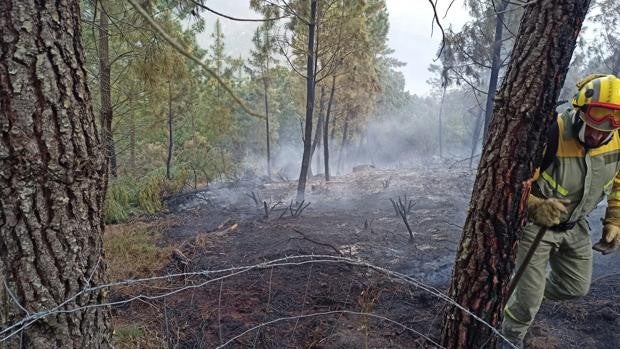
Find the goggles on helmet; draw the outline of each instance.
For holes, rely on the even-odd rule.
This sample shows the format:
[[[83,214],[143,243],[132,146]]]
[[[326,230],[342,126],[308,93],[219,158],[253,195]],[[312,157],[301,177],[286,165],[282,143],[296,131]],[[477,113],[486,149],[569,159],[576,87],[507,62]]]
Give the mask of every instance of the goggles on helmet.
[[[585,121],[592,127],[604,131],[611,131],[620,128],[620,105],[608,103],[590,103],[585,110]]]

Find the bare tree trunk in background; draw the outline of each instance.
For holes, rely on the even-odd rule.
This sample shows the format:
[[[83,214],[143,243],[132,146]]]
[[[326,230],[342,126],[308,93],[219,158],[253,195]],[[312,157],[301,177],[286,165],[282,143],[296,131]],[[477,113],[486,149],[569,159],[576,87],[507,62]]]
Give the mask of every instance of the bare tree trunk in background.
[[[504,12],[508,4],[508,0],[502,0],[496,8],[496,18],[494,40],[492,52],[492,56],[491,71],[486,101],[483,139],[486,141],[488,134],[488,130],[492,115],[494,98],[495,97],[498,81],[499,72],[501,67],[501,51],[503,43]]]
[[[468,216],[463,231],[448,297],[493,326],[497,328],[500,322],[509,282],[514,266],[514,257],[525,213],[525,202],[529,187],[523,183],[531,178],[534,170],[533,164],[540,162],[543,141],[549,127],[556,119],[555,105],[565,77],[581,26],[589,5],[589,0],[542,0],[527,6],[522,20],[506,75],[495,101],[493,117],[485,143],[474,187]],[[491,330],[457,307],[449,304],[446,309],[443,322],[441,344],[447,348],[495,348],[496,339]]]
[[[225,156],[223,147],[219,146],[220,159],[222,163],[222,170],[220,174],[220,180],[222,180],[226,177],[228,177],[227,173],[227,169]]]
[[[317,128],[315,134],[315,135],[311,149],[311,159],[313,157],[317,147],[320,143],[320,142],[322,135],[324,119],[324,118],[323,114],[319,115],[319,119],[317,121]],[[310,161],[308,172],[309,172],[309,176],[312,176],[311,167],[311,163]]]
[[[270,145],[270,135],[269,114],[268,91],[268,76],[267,78],[268,66],[263,73],[264,100],[265,112],[266,139],[267,163],[267,175],[270,180],[272,176],[271,168]]]
[[[318,144],[320,144],[320,140],[322,136],[324,116],[324,88],[322,85],[321,91],[319,102],[320,107],[319,108],[319,117],[317,121],[317,125],[316,130],[312,144],[311,149],[310,160],[308,170],[308,178],[312,177],[312,169],[311,167],[312,163],[312,159],[316,150]],[[317,168],[318,170],[318,165]]]
[[[336,125],[337,119],[335,115],[334,116],[332,119],[331,132],[330,139],[333,141],[335,141],[336,129]]]
[[[130,156],[129,161],[131,169],[136,169],[136,130],[135,117],[134,113],[129,113],[128,118],[129,116],[129,148]],[[130,94],[128,102],[129,108],[132,111],[133,103],[133,96]]]
[[[192,130],[192,143],[195,150],[196,151],[198,144],[196,136],[197,131],[197,127],[195,117],[195,113],[190,113]],[[193,189],[196,190],[197,188],[197,176],[198,172],[195,165],[194,160],[193,162],[192,160],[191,165],[193,176],[193,183],[194,181]]]
[[[344,121],[343,132],[340,149],[339,150],[339,156],[336,170],[340,174],[344,173],[343,172],[344,163],[344,159],[348,137],[349,116],[350,116],[349,112],[348,111]]]
[[[444,103],[447,86],[444,86],[441,99],[440,106],[438,121],[439,121],[438,133],[439,151],[439,157],[443,159],[443,150],[442,146],[443,142],[443,135],[442,118]]]
[[[111,99],[111,65],[109,59],[109,35],[108,31],[109,21],[107,13],[104,5],[105,1],[101,0],[100,5],[99,32],[99,75],[100,95],[101,107],[100,114],[101,130],[104,149],[109,165],[110,174],[115,178],[117,175],[117,167],[115,149],[112,130],[113,109]]]
[[[35,322],[3,343],[9,348],[109,348],[111,335],[109,307],[94,307],[106,301],[106,291],[102,289],[84,293],[74,299],[70,297],[89,287],[105,284],[102,237],[104,226],[103,212],[106,182],[106,162],[92,107],[86,76],[80,30],[80,1],[43,2],[31,0],[0,1],[0,102],[0,274],[13,297],[0,300],[0,304],[9,304],[10,308],[3,311],[9,315],[0,326],[5,329],[23,318],[25,309],[31,314],[48,310],[59,311]]]
[[[321,160],[322,142],[322,132],[324,128],[323,123],[324,125],[324,120],[321,120],[321,139],[320,137],[317,144],[316,161],[316,169],[317,175],[322,172],[321,171],[322,159]]]
[[[323,140],[324,146],[324,168],[326,182],[330,180],[329,161],[329,135],[328,131],[331,111],[335,89],[335,83],[336,77],[333,75],[332,80],[331,89],[324,124]]]
[[[480,133],[485,114],[484,110],[480,110],[480,111],[476,117],[475,121],[475,125],[472,133],[472,137],[471,154],[469,161],[469,169],[472,169],[473,161],[478,144],[479,143]],[[473,112],[472,115],[474,115]]]
[[[316,26],[317,0],[310,0],[310,17],[308,25],[307,65],[306,79],[307,85],[306,110],[304,140],[304,148],[298,185],[297,192],[297,202],[304,200],[308,169],[309,165],[312,139],[312,128],[315,88],[315,73],[314,69],[315,65],[314,39]]]
[[[173,148],[173,122],[172,103],[172,99],[171,80],[168,81],[169,87],[169,102],[168,125],[168,148],[166,166],[166,177],[169,181],[171,178],[171,168]]]

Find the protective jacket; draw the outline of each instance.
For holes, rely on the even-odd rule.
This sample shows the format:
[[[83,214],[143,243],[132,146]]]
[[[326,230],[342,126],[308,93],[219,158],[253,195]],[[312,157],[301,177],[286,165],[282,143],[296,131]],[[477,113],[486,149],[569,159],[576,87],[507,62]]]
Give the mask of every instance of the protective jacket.
[[[543,165],[540,174],[536,174],[537,179],[533,188],[533,194],[540,197],[551,198],[565,198],[571,201],[567,206],[568,214],[562,216],[560,221],[569,226],[585,218],[607,194],[608,208],[605,219],[607,223],[620,225],[620,177],[618,173],[620,169],[620,137],[617,130],[613,132],[613,136],[608,143],[597,148],[587,149],[580,142],[572,127],[575,110],[571,109],[559,115],[557,122],[557,149],[551,162],[547,167]],[[548,151],[555,147],[547,146]],[[550,143],[555,140],[551,139]]]

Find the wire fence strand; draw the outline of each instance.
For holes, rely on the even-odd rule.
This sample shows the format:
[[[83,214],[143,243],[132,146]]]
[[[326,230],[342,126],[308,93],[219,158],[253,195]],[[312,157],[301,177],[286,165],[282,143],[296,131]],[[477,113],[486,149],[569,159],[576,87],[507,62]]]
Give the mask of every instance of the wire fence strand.
[[[437,289],[413,277],[362,261],[346,257],[330,255],[294,255],[271,260],[256,264],[213,270],[204,270],[170,274],[166,275],[120,281],[92,287],[88,286],[51,309],[28,314],[20,320],[0,331],[0,342],[3,342],[22,332],[35,322],[44,318],[59,314],[67,314],[94,308],[118,306],[130,303],[137,300],[145,301],[161,299],[188,290],[199,288],[253,271],[287,267],[295,267],[318,264],[336,264],[367,268],[392,279],[415,287],[424,291],[442,301],[458,308],[489,329],[499,338],[513,348],[517,348],[508,341],[496,328]],[[126,299],[105,303],[89,304],[75,307],[63,308],[83,294],[116,287],[147,283],[155,281],[176,279],[187,280],[188,277],[210,277],[204,281],[179,287],[166,292],[154,294],[141,294]],[[285,317],[265,322],[243,332],[235,338],[242,336],[253,329],[258,329],[280,321],[297,320],[301,318],[349,313],[359,315],[364,315],[385,320],[408,330],[412,330],[405,325],[391,319],[375,314],[342,310]],[[427,337],[413,330],[417,334],[426,339]],[[229,339],[224,345],[233,341]]]

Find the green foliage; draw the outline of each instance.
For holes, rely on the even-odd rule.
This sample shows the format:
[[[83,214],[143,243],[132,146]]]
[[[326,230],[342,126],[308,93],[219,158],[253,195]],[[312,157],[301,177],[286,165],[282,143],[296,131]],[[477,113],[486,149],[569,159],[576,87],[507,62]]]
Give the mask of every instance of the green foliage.
[[[134,179],[128,176],[124,176],[116,180],[110,181],[106,195],[105,210],[105,220],[107,224],[126,222],[132,215],[145,214],[154,214],[163,210],[164,206],[163,200],[164,196],[180,192],[186,188],[190,179],[190,172],[188,168],[184,167],[175,167],[172,172],[172,180],[168,181],[165,177],[165,169],[158,169],[139,179]]]
[[[136,324],[131,324],[121,327],[115,328],[114,335],[119,342],[123,343],[128,342],[132,343],[145,336],[145,333],[143,328]]]
[[[146,179],[139,184],[136,197],[138,206],[141,210],[149,214],[153,214],[159,211],[163,208],[162,197],[164,186],[166,180],[164,175],[160,174],[155,174],[146,177]]]
[[[126,221],[129,217],[132,207],[131,199],[133,196],[133,185],[126,179],[122,181],[111,181],[109,184],[105,201],[105,217],[106,223],[117,223]]]
[[[163,169],[159,169],[150,174],[138,183],[136,195],[137,206],[141,211],[149,214],[153,214],[159,212],[164,208],[163,199],[164,196],[180,192],[187,186],[189,179],[189,172],[185,167],[177,168],[172,168],[172,180],[167,180]]]
[[[114,107],[113,133],[119,177],[110,181],[106,204],[106,223],[122,222],[138,214],[159,212],[164,208],[162,197],[183,189],[190,182],[195,186],[217,180],[238,178],[247,165],[258,166],[256,173],[265,174],[266,126],[264,121],[250,118],[235,105],[230,97],[213,77],[205,75],[202,67],[182,55],[161,38],[129,4],[120,0],[98,2],[106,11],[97,11],[92,1],[83,1],[83,42],[86,49],[86,62],[96,113],[99,93],[98,21],[101,15],[109,15],[109,57],[111,64],[112,103]],[[249,58],[231,57],[227,46],[228,40],[219,21],[208,23],[201,19],[194,21],[189,16],[202,13],[189,2],[150,1],[141,3],[158,25],[190,52],[210,67],[244,100],[262,113],[267,95],[270,118],[270,147],[273,159],[285,150],[292,155],[302,144],[300,121],[306,107],[305,83],[293,69],[305,70],[307,26],[293,16],[280,22],[267,21],[260,24],[252,38],[255,46]],[[388,106],[393,113],[407,107],[409,94],[404,91],[404,80],[394,70],[400,63],[388,58],[387,40],[388,18],[384,0],[370,0],[361,2],[320,2],[317,32],[317,92],[323,86],[329,95],[332,77],[338,77],[332,115],[337,135],[341,134],[345,116],[349,121],[349,132],[353,138],[361,136],[376,110]],[[250,5],[266,17],[279,17],[292,9],[302,16],[308,15],[308,1],[290,0],[290,9],[278,0],[271,3],[253,0]],[[172,147],[173,181],[165,181],[164,171],[169,147],[168,132],[169,118],[172,125]],[[208,43],[201,48],[197,42],[197,34],[208,25],[214,29]],[[287,51],[286,63],[281,52],[283,45]],[[286,159],[294,167],[297,159]],[[319,111],[317,94],[315,110]]]

